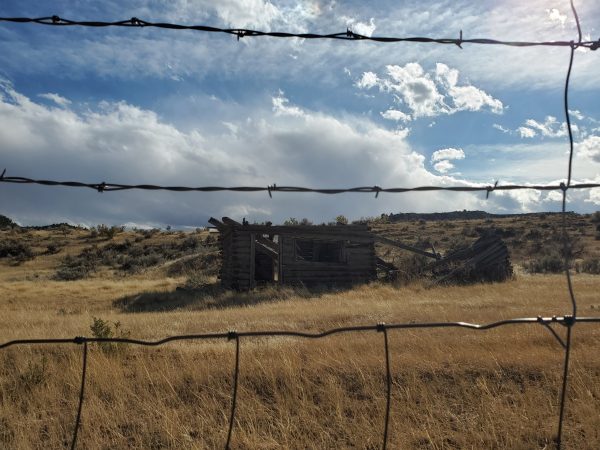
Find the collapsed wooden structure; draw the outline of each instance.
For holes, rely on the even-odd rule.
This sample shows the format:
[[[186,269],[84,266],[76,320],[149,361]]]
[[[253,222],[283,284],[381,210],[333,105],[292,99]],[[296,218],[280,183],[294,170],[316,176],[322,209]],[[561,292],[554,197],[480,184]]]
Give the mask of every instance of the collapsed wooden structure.
[[[212,218],[208,221],[218,229],[221,252],[221,268],[219,274],[222,286],[229,289],[249,290],[260,284],[271,283],[311,286],[318,285],[344,285],[368,282],[377,278],[377,271],[391,278],[403,269],[378,257],[375,250],[375,243],[396,247],[429,258],[432,262],[423,264],[418,271],[420,275],[428,275],[434,283],[463,283],[503,281],[513,276],[513,271],[507,247],[500,237],[492,232],[485,234],[473,244],[450,253],[443,257],[432,247],[430,251],[415,247],[372,233],[367,225],[323,225],[319,226],[305,225],[283,226],[241,224],[227,217],[223,217],[222,221]]]
[[[220,276],[222,286],[230,289],[247,290],[264,283],[315,285],[324,284],[346,284],[367,282],[376,278],[376,265],[377,261],[374,244],[375,238],[366,225],[314,226],[310,225],[280,226],[242,224],[224,216],[221,221],[212,218],[208,221],[218,229],[222,260]]]
[[[486,232],[470,246],[456,250],[448,254],[442,259],[432,264],[429,268],[434,277],[436,283],[452,283],[465,284],[479,282],[501,282],[511,278],[513,274],[513,270],[508,249],[504,241],[494,231]]]

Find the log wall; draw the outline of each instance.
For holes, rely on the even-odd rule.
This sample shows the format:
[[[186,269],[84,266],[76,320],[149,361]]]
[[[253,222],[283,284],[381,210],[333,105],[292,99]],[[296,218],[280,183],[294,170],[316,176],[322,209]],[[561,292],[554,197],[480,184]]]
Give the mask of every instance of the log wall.
[[[266,235],[279,235],[279,283],[312,285],[321,284],[344,284],[361,283],[373,280],[376,276],[376,260],[373,235],[364,226],[334,226],[264,227],[253,225],[229,224],[220,231],[222,262],[220,273],[221,283],[224,287],[239,290],[249,290],[255,286],[254,275],[254,237]],[[322,262],[301,260],[296,253],[296,240],[310,240],[318,242],[342,242],[342,257],[340,262]]]

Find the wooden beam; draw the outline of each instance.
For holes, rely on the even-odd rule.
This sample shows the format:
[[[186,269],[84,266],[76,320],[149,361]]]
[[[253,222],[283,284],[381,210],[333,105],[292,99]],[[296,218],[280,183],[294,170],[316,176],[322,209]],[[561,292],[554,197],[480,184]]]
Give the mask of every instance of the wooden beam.
[[[374,239],[379,242],[383,244],[393,246],[409,251],[431,258],[435,259],[439,259],[439,255],[419,249],[384,237],[382,236],[374,235]]]
[[[222,217],[222,220],[225,224],[230,225],[239,226],[243,226],[240,223],[228,217]]]
[[[216,219],[212,217],[207,222],[213,225],[218,229],[221,230],[225,228],[225,226],[223,223]]]
[[[256,238],[256,242],[261,244],[266,247],[267,247],[273,252],[277,253],[278,251],[278,247],[276,243],[272,241],[261,236],[257,236]]]
[[[265,254],[272,258],[274,260],[278,258],[278,253],[265,245],[257,239],[256,238],[255,245],[255,250]]]
[[[381,266],[388,270],[392,271],[396,271],[399,269],[396,267],[391,263],[389,263],[378,257],[376,259],[376,264],[377,266]]]

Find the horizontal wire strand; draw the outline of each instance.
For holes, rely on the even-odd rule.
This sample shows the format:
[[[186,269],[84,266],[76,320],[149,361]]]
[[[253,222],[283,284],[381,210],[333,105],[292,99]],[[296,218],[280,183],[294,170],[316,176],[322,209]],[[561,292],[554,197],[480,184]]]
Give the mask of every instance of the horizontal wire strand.
[[[464,38],[461,30],[458,38],[435,38],[414,36],[408,37],[398,37],[368,36],[356,33],[349,29],[341,32],[325,34],[315,33],[296,33],[275,31],[271,32],[242,28],[225,28],[202,25],[187,25],[175,23],[152,22],[133,17],[129,19],[117,21],[89,21],[71,20],[54,15],[39,18],[23,17],[0,17],[0,22],[7,22],[21,24],[29,23],[33,24],[64,27],[76,26],[96,28],[115,27],[146,28],[156,28],[174,30],[186,30],[210,33],[222,33],[232,35],[238,39],[248,37],[298,38],[303,39],[324,39],[348,41],[369,41],[381,43],[426,43],[461,46],[465,44],[490,45],[498,45],[514,47],[570,47],[573,43],[569,41],[521,41],[501,40],[485,38]],[[581,41],[576,46],[595,50],[600,47],[600,39],[596,41]]]
[[[334,328],[319,332],[314,332],[290,330],[257,330],[242,332],[222,332],[179,335],[170,336],[157,340],[149,340],[113,337],[109,338],[86,337],[80,336],[72,338],[38,339],[20,339],[8,341],[0,344],[0,349],[21,345],[60,344],[107,343],[119,343],[146,346],[160,346],[174,341],[231,339],[232,333],[240,338],[279,337],[291,337],[313,339],[319,339],[334,335],[355,332],[380,331],[383,325],[387,330],[408,329],[457,328],[485,331],[509,325],[537,324],[542,325],[559,324],[565,326],[571,326],[575,319],[571,316],[563,316],[543,317],[536,317],[505,319],[483,324],[477,324],[465,322],[415,322],[368,325],[362,325]],[[576,322],[581,323],[600,323],[600,317],[577,317]]]
[[[220,192],[224,191],[239,192],[266,192],[271,196],[273,192],[290,193],[313,193],[329,195],[347,193],[367,193],[379,195],[381,193],[429,192],[436,191],[465,192],[483,192],[490,193],[496,191],[531,190],[538,190],[545,191],[558,190],[563,191],[566,187],[565,183],[555,184],[519,184],[467,186],[425,186],[384,188],[376,185],[372,186],[363,186],[347,188],[317,188],[297,186],[279,186],[275,184],[268,186],[175,186],[152,184],[131,184],[100,182],[96,183],[73,181],[63,181],[38,179],[16,176],[7,176],[3,174],[0,178],[0,182],[14,184],[32,184],[56,187],[88,188],[101,192],[108,192],[128,190],[139,190],[185,192]],[[600,183],[576,183],[570,185],[567,189],[589,189],[600,188]]]

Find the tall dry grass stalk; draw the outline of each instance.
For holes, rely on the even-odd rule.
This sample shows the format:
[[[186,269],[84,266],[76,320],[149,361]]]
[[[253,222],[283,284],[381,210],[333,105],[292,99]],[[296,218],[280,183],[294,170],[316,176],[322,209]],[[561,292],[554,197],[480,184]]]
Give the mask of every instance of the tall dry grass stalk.
[[[104,279],[70,282],[14,280],[0,285],[0,341],[30,337],[70,337],[89,334],[94,316],[120,325],[134,337],[157,338],[168,335],[214,331],[268,329],[320,330],[343,325],[435,320],[484,322],[509,317],[563,314],[569,310],[563,276],[519,276],[517,280],[501,284],[426,289],[417,284],[403,287],[375,284],[345,291],[316,293],[271,288],[248,294],[215,293],[199,296],[189,294],[171,311],[127,313],[116,299],[153,291],[149,305],[153,308],[163,292],[172,291],[181,280],[165,278]],[[389,448],[509,448],[513,449],[552,448],[556,427],[563,352],[548,331],[536,325],[477,332],[466,330],[398,330],[389,332],[393,382]],[[310,341],[274,338],[242,339],[240,388],[233,440],[233,448],[380,448],[385,406],[385,381],[383,335],[372,332]],[[80,438],[81,448],[193,449],[220,448],[225,443],[231,398],[234,346],[230,341],[173,343],[159,348],[124,347],[112,352],[91,344],[87,387]],[[74,422],[81,371],[81,347],[19,347],[0,351],[0,447],[14,449],[66,448]],[[573,359],[564,448],[591,449],[600,448],[600,331],[597,326],[581,324],[574,328]],[[600,309],[597,277],[578,275],[575,280],[581,314],[592,315]]]

